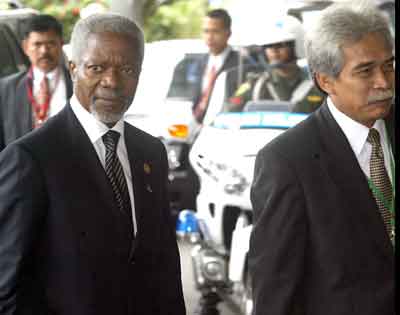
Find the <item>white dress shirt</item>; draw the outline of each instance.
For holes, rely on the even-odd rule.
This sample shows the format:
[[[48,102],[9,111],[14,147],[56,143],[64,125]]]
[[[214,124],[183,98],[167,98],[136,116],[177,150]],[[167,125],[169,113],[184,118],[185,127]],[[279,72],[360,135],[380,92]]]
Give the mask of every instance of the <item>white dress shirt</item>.
[[[65,77],[64,78],[63,70],[59,67],[46,74],[49,83],[49,87],[51,94],[51,98],[49,106],[49,117],[53,116],[59,112],[63,108],[67,102],[67,97]],[[35,98],[38,94],[40,89],[40,84],[42,81],[45,74],[40,69],[33,67],[33,94]]]
[[[372,149],[372,145],[367,140],[369,132],[369,128],[352,119],[343,113],[333,104],[332,100],[328,96],[327,101],[328,107],[334,118],[344,133],[357,159],[360,166],[366,176],[370,179],[370,160]],[[393,184],[393,177],[391,164],[395,165],[386,129],[384,120],[380,119],[375,122],[376,123],[372,126],[379,131],[381,144],[384,156],[385,166],[392,184]]]
[[[71,107],[76,116],[86,132],[97,153],[100,161],[105,169],[105,159],[106,149],[102,139],[102,136],[110,130],[113,130],[121,134],[117,146],[117,154],[123,169],[129,193],[131,205],[134,230],[134,234],[136,234],[137,228],[135,213],[133,189],[132,178],[132,174],[129,161],[125,142],[124,131],[124,121],[122,117],[111,129],[103,123],[99,121],[81,105],[78,99],[73,95],[70,101]]]
[[[222,67],[228,55],[232,49],[230,46],[227,46],[220,54],[216,55],[209,54],[208,61],[207,65],[203,74],[202,89],[203,92],[206,88],[208,84],[208,74],[214,65],[215,71],[218,72]]]

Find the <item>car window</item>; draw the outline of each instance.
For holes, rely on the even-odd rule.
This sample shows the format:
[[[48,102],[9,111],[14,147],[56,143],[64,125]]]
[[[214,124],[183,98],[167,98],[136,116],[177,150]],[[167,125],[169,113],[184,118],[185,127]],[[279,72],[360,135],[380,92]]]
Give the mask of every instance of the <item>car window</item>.
[[[3,23],[8,25],[19,40],[22,40],[22,29],[24,21],[29,18],[37,14],[39,14],[39,12],[33,9],[28,8],[25,8],[21,9],[17,9],[1,11],[0,9],[0,23]]]
[[[202,54],[185,54],[184,59],[179,62],[175,68],[169,89],[167,94],[167,98],[180,98],[190,100],[192,99],[194,94],[196,91],[197,82],[201,80],[200,62],[204,55]]]
[[[12,51],[10,47],[10,44],[6,37],[4,32],[0,29],[0,41],[1,45],[0,50],[0,77],[3,77],[10,74],[14,73],[18,71],[18,68],[14,60],[14,57]]]
[[[1,41],[0,50],[0,68],[1,76],[11,74],[20,71],[24,71],[28,69],[30,65],[29,59],[24,53],[15,35],[9,26],[5,24],[0,23],[0,37],[1,35],[0,43]]]

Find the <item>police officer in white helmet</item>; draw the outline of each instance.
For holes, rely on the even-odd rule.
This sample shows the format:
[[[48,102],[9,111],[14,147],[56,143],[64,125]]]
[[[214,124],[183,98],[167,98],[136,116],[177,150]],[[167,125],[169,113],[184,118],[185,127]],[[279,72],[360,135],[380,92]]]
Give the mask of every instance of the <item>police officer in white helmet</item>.
[[[256,43],[260,50],[258,55],[259,65],[259,70],[248,74],[246,80],[235,92],[225,105],[227,111],[241,111],[248,100],[256,100],[267,99],[289,101],[294,104],[293,111],[304,112],[310,112],[314,110],[322,103],[323,95],[314,85],[306,70],[299,67],[297,63],[298,58],[303,56],[302,47],[303,31],[302,26],[298,20],[290,16],[285,16],[272,25],[267,28],[265,39]]]

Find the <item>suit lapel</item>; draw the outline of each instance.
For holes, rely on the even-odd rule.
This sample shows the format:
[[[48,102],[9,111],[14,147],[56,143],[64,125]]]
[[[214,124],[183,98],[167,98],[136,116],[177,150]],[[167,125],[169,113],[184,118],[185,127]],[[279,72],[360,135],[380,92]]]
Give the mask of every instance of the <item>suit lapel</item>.
[[[67,130],[72,130],[70,138],[72,142],[71,146],[74,157],[71,161],[77,161],[76,167],[78,171],[81,169],[89,173],[89,177],[92,182],[93,186],[98,188],[98,196],[103,199],[103,203],[107,208],[111,208],[115,207],[112,190],[100,161],[94,148],[89,138],[72,111],[68,104],[64,110],[68,112],[68,123],[72,126]],[[150,178],[146,179],[145,177],[149,177],[145,172],[145,164],[151,162],[144,159],[143,154],[143,148],[140,147],[140,142],[134,128],[125,123],[125,140],[133,181],[133,187],[135,211],[135,215],[138,229],[135,240],[135,244],[139,240],[142,233],[141,228],[143,226],[144,214],[144,210],[146,207],[146,200],[145,196],[149,193],[146,188],[150,183]]]
[[[98,198],[103,198],[103,204],[105,204],[107,208],[111,208],[115,207],[113,201],[114,199],[112,189],[108,182],[104,169],[92,144],[89,138],[73,112],[69,104],[62,110],[67,113],[66,123],[70,125],[66,130],[70,130],[71,154],[72,155],[71,162],[76,164],[76,169],[80,170],[84,173],[89,172],[88,180],[93,182],[91,187],[98,189]]]
[[[80,169],[84,173],[89,173],[88,178],[91,182],[91,187],[97,187],[96,197],[101,199],[102,208],[107,210],[115,208],[115,212],[119,214],[119,210],[117,210],[111,185],[110,185],[103,167],[93,146],[89,138],[68,104],[64,110],[68,112],[68,118],[70,126],[72,143],[71,148],[73,148],[74,154],[72,161],[76,161],[76,168],[79,173]],[[143,215],[145,190],[144,169],[144,160],[142,156],[142,149],[136,144],[140,142],[135,140],[138,138],[133,130],[125,124],[125,141],[131,170],[133,181],[133,187],[135,211],[135,216],[138,229],[130,250],[130,260],[140,242],[143,231],[141,231],[143,224]]]
[[[27,73],[18,83],[16,90],[16,105],[15,109],[16,113],[15,117],[20,117],[20,119],[16,119],[15,122],[17,124],[16,128],[18,131],[20,137],[33,129],[32,110],[32,106],[28,98],[27,87],[28,75],[27,77]]]
[[[202,94],[202,89],[204,77],[206,69],[209,59],[210,55],[208,54],[201,60],[199,68],[201,70],[199,71],[200,75],[199,83],[197,86],[196,96],[194,99],[193,106],[195,106],[198,102],[199,101]],[[236,52],[232,50],[231,50],[228,55],[225,59],[223,64],[221,68],[217,71],[217,76],[222,72],[233,67],[236,67],[238,64],[238,59],[237,61],[238,56]]]
[[[385,119],[384,118],[385,122],[386,128],[393,154],[395,153],[395,105],[393,104],[391,108],[391,110]]]
[[[356,233],[363,233],[366,239],[373,243],[386,255],[393,256],[393,249],[389,238],[385,230],[384,225],[372,194],[369,188],[365,175],[361,169],[352,149],[341,129],[329,111],[326,102],[316,114],[316,118],[319,125],[320,135],[324,149],[321,155],[323,159],[322,167],[326,167],[327,172],[332,179],[338,189],[342,191],[341,195],[345,198],[349,205],[349,214],[353,221]],[[376,228],[370,229],[371,226]]]
[[[239,66],[238,65],[238,56],[236,52],[231,49],[226,57],[222,66],[219,70],[217,74],[220,74],[221,72],[231,68]]]
[[[144,210],[146,207],[145,203],[147,199],[145,198],[146,194],[146,175],[144,170],[147,163],[143,155],[143,148],[140,147],[140,140],[135,131],[131,126],[125,123],[125,142],[131,170],[132,176],[132,181],[134,197],[135,214],[136,218],[137,226],[137,233],[135,239],[134,245],[132,249],[132,254],[139,244],[142,237],[143,233],[142,229],[144,225]]]

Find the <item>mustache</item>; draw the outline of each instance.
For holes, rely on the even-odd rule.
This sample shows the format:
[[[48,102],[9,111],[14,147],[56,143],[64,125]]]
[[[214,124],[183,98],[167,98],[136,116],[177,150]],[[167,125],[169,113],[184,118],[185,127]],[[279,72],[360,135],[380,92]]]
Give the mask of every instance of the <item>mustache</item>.
[[[45,54],[38,59],[40,60],[47,60],[45,59],[49,60],[52,60],[53,59],[51,55],[47,54]]]
[[[124,97],[123,92],[119,89],[101,89],[103,90],[99,90],[94,96],[97,100],[97,98],[112,99],[123,99]]]
[[[380,101],[383,101],[392,98],[394,94],[392,90],[383,90],[385,91],[380,91],[375,93],[375,94],[369,96],[367,100],[368,104]]]
[[[93,104],[95,103],[97,99],[114,100],[120,101],[120,103],[126,105],[126,104],[130,104],[131,101],[128,97],[124,96],[122,92],[115,92],[108,91],[110,92],[94,95],[91,98],[92,105]]]

